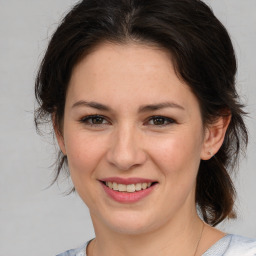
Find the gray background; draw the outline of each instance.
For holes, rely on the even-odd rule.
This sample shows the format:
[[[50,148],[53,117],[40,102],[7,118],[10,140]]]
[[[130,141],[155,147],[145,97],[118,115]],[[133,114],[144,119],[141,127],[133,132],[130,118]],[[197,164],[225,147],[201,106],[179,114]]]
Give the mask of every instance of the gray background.
[[[37,68],[42,57],[47,43],[59,20],[76,1],[72,0],[46,0],[42,1],[30,0],[0,0],[0,144],[0,256],[22,256],[35,255],[40,256],[53,255],[66,249],[75,247],[93,237],[93,230],[87,210],[77,195],[65,196],[61,194],[69,184],[62,182],[46,190],[52,177],[52,170],[50,166],[54,159],[55,150],[50,136],[41,138],[36,134],[33,124],[33,111],[35,103],[33,92],[33,86]],[[256,48],[256,0],[208,0],[215,13],[229,30],[237,52],[239,68],[237,80],[238,87],[243,99],[248,105],[247,109],[251,117],[246,120],[250,131],[250,143],[248,149],[247,159],[241,161],[240,171],[235,181],[239,197],[237,203],[238,219],[220,226],[225,231],[256,238],[256,189],[255,185],[256,181],[255,159],[256,155],[256,103],[256,74],[255,70]]]

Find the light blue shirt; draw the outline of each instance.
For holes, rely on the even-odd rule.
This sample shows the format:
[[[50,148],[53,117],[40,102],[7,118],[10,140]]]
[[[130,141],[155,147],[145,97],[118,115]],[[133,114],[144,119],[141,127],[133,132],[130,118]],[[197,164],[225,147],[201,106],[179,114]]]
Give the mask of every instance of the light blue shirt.
[[[228,234],[217,242],[205,252],[202,256],[256,256],[256,241],[255,239],[251,239],[236,235]],[[87,242],[79,248],[75,249],[72,249],[65,252],[57,255],[58,256],[86,256],[86,250],[87,244],[90,242]]]

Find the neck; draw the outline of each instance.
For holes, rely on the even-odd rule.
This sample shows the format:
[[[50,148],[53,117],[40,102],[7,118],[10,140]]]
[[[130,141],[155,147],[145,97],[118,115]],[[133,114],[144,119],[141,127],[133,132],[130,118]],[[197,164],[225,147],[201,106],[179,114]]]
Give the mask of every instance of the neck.
[[[96,238],[94,242],[94,252],[93,256],[99,256],[97,255],[105,256],[109,255],[114,256],[138,256],[142,255],[155,256],[155,255],[162,256],[171,255],[182,256],[180,255],[194,256],[201,236],[202,227],[202,222],[197,215],[196,211],[192,214],[188,215],[186,219],[182,214],[171,220],[160,228],[152,230],[148,232],[137,234],[127,234],[107,229],[92,216],[95,230]]]

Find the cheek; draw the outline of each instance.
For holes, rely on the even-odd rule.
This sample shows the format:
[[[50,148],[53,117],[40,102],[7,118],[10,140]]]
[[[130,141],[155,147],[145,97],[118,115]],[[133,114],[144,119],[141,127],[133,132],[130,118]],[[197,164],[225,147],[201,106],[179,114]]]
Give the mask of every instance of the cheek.
[[[72,133],[68,134],[65,138],[65,144],[68,157],[68,162],[71,175],[72,179],[75,184],[75,179],[84,180],[84,177],[89,175],[92,176],[95,169],[100,160],[104,154],[104,141],[99,141],[96,136],[89,136],[84,132],[78,132],[76,133]]]
[[[192,132],[185,132],[171,134],[167,137],[160,140],[152,140],[150,148],[152,157],[155,164],[159,166],[159,169],[163,171],[165,175],[180,176],[184,174],[189,175],[190,172],[193,176],[197,173],[200,161],[200,156],[202,144],[201,142],[202,140],[201,136],[194,136]]]
[[[95,188],[95,171],[100,163],[105,151],[104,147],[104,143],[101,137],[101,142],[99,139],[100,136],[89,136],[84,132],[74,132],[76,133],[68,134],[65,138],[66,149],[68,157],[68,165],[72,181],[77,192],[85,203],[87,205],[94,205],[100,195],[96,194],[99,192]]]

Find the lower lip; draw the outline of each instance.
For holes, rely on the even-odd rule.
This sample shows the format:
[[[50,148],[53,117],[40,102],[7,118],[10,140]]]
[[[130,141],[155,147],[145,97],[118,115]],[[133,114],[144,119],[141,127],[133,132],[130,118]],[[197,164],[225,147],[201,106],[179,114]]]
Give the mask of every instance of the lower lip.
[[[106,193],[113,199],[118,202],[123,203],[134,203],[144,198],[150,194],[153,190],[155,186],[155,185],[152,186],[146,189],[135,192],[121,192],[113,190],[108,187],[104,184],[102,183],[103,188]]]

